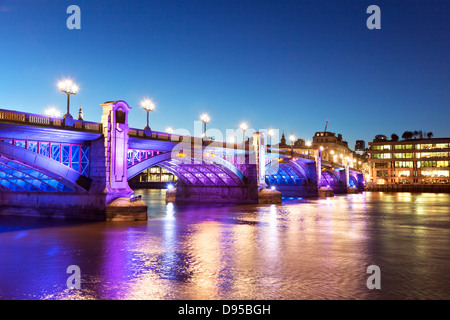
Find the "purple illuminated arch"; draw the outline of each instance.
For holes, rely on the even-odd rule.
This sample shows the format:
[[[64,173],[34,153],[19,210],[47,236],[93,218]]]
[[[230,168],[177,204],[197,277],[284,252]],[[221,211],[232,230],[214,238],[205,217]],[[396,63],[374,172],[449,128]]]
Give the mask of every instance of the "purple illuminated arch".
[[[128,179],[132,178],[143,171],[157,165],[169,171],[175,175],[186,184],[197,186],[237,186],[244,185],[245,177],[242,172],[227,161],[218,156],[210,156],[199,159],[192,157],[180,156],[175,153],[168,152],[166,153],[157,155],[142,161],[128,168]]]

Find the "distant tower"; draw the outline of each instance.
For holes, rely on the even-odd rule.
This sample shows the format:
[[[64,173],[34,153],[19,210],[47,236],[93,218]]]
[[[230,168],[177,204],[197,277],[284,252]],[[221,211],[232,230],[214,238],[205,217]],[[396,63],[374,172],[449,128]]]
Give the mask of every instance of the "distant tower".
[[[286,141],[284,132],[283,131],[280,143],[282,145],[286,145]]]
[[[80,106],[78,117],[78,121],[79,120],[83,121],[84,120],[83,117],[83,113],[81,103]]]
[[[364,154],[366,150],[365,149],[365,141],[363,140],[356,140],[355,147],[355,152],[360,155],[362,155]]]

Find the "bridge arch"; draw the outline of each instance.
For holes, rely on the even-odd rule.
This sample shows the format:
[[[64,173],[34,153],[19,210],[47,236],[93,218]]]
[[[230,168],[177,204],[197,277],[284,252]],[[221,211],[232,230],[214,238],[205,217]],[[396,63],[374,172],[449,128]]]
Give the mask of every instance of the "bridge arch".
[[[175,152],[167,152],[146,159],[128,168],[127,172],[129,180],[141,172],[156,165],[157,165],[171,172],[187,185],[200,186],[239,186],[244,185],[247,179],[242,172],[233,165],[219,156],[210,155],[199,158],[181,155]]]
[[[340,179],[338,174],[332,169],[328,170],[329,169],[326,169],[322,171],[321,176],[321,181],[320,181],[322,186],[336,186],[340,184],[341,183],[341,179]]]
[[[0,142],[0,188],[3,190],[15,191],[48,192],[85,192],[89,190],[91,184],[91,180],[80,173],[52,159],[23,148],[9,144],[10,143]]]
[[[265,166],[266,182],[269,185],[305,185],[309,184],[306,172],[299,164],[293,161],[287,160],[281,160],[275,159]]]

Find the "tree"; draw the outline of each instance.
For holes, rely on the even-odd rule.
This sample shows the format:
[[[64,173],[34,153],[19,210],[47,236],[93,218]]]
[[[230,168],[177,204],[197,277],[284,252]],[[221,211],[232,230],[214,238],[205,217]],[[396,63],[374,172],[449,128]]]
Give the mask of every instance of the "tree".
[[[417,138],[419,135],[419,133],[416,129],[413,133],[412,131],[412,138]]]
[[[428,139],[430,139],[434,136],[433,132],[428,132],[427,135]]]
[[[407,140],[412,139],[413,136],[413,132],[409,131],[405,131],[402,135],[402,139]]]
[[[393,133],[391,136],[392,141],[398,141],[399,140],[399,136],[397,134]]]

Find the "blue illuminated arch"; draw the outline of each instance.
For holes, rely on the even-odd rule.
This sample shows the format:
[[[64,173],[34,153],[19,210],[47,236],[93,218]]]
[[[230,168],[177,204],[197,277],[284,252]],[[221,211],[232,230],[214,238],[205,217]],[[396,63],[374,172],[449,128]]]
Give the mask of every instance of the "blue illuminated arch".
[[[32,191],[55,192],[85,192],[90,189],[91,180],[71,168],[48,157],[41,155],[29,150],[4,142],[0,142],[0,183],[2,187],[12,191]]]

